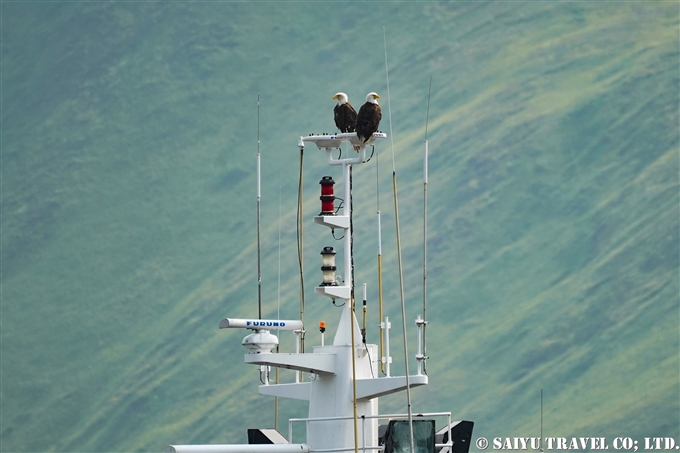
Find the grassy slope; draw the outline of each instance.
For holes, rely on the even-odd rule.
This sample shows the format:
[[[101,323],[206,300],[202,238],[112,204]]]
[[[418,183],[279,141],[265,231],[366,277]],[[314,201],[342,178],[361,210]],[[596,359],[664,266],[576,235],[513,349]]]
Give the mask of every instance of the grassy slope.
[[[282,317],[296,317],[298,288],[295,273],[296,135],[329,130],[330,97],[337,89],[347,90],[356,106],[370,89],[385,94],[381,24],[388,31],[392,106],[410,317],[420,310],[421,222],[421,155],[428,78],[434,76],[429,131],[431,151],[430,208],[429,343],[431,386],[415,391],[417,409],[455,410],[456,416],[476,420],[476,435],[537,436],[539,388],[545,388],[545,435],[680,436],[678,370],[678,6],[670,4],[437,3],[415,4],[156,4],[2,4],[2,451],[110,451],[161,450],[166,443],[243,442],[246,427],[271,425],[271,400],[252,395],[258,373],[241,364],[240,334],[215,329],[220,317],[252,315],[256,293],[253,227],[256,93],[262,97],[264,311],[276,314],[279,191],[282,197]],[[356,240],[374,244],[375,171],[373,166],[355,169]],[[330,239],[308,223],[306,243],[308,320],[333,322],[337,314],[312,294],[320,247]],[[393,224],[389,145],[379,146],[381,208],[386,231]],[[398,320],[393,233],[384,232],[387,314]],[[311,150],[306,153],[307,218],[317,209],[318,177],[330,173]],[[372,246],[357,251],[357,281],[369,281],[370,299],[375,300]],[[281,416],[304,415],[304,406],[285,402]],[[403,398],[386,398],[383,408],[404,410]],[[393,350],[397,370],[403,361],[398,343]]]

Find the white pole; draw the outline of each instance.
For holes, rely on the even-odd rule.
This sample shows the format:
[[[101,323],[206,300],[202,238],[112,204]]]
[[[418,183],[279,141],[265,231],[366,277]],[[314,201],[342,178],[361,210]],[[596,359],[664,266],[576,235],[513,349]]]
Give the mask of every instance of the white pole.
[[[385,358],[384,356],[385,361],[386,377],[391,377],[390,370],[390,361],[391,363],[389,340],[389,331],[391,326],[389,322],[389,318],[385,316],[385,325],[384,329],[385,335]]]
[[[296,351],[295,349],[296,354],[300,354],[300,341],[301,329],[299,330],[295,330],[294,332],[297,338],[296,339]],[[295,375],[295,382],[298,383],[300,382],[300,378],[301,372],[296,370]]]
[[[418,341],[416,358],[417,362],[417,374],[422,376],[422,357],[423,359],[422,350],[422,319],[420,315],[418,315],[416,320],[416,324],[418,327]]]
[[[424,159],[424,182],[423,186],[424,190],[423,194],[423,291],[422,348],[421,352],[422,358],[422,362],[419,362],[419,375],[422,371],[426,372],[427,346],[426,339],[427,317],[427,259],[428,213],[428,194],[427,190],[428,184],[428,157],[429,153],[428,148],[428,139],[425,140]]]
[[[261,296],[261,288],[262,284],[261,269],[261,252],[260,229],[261,190],[261,174],[260,151],[259,124],[260,120],[259,118],[260,102],[258,92],[258,100],[257,141],[257,261],[258,283],[258,317],[262,319]]]
[[[353,286],[351,267],[351,230],[346,230],[344,237],[344,272],[345,286],[350,286],[350,292]],[[343,215],[347,216],[351,216],[350,209],[351,196],[350,189],[350,172],[351,164],[345,163],[343,165],[344,202],[343,205]]]

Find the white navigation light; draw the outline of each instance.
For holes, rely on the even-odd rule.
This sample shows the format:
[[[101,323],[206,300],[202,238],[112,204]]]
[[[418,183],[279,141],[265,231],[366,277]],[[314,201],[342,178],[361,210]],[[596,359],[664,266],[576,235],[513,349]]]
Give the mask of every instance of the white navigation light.
[[[327,246],[323,248],[321,254],[322,260],[322,264],[321,268],[323,276],[323,281],[321,286],[335,286],[338,284],[335,280],[335,270],[336,272],[335,257],[336,253],[332,246]]]

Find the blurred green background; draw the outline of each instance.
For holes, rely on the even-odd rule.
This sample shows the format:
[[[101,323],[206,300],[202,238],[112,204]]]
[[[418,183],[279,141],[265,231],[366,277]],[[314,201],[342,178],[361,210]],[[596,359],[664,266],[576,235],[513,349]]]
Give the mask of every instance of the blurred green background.
[[[413,391],[414,411],[452,411],[454,419],[475,420],[474,437],[537,437],[540,433],[540,392],[543,388],[543,435],[567,437],[671,437],[680,443],[679,167],[679,8],[674,2],[1,2],[1,388],[0,449],[4,452],[85,452],[162,451],[168,443],[246,443],[246,428],[274,426],[273,399],[257,395],[258,369],[243,364],[242,331],[218,331],[221,318],[257,315],[256,174],[258,94],[262,175],[263,316],[300,318],[295,215],[299,166],[298,136],[334,131],[332,94],[344,90],[358,110],[369,90],[380,92],[384,115],[381,128],[394,138],[378,143],[373,161],[355,169],[353,174],[356,282],[368,282],[369,342],[377,343],[376,209],[382,210],[385,312],[392,320],[393,375],[404,373],[392,187],[392,158],[397,171],[410,357],[415,353],[416,335],[413,319],[422,309],[423,151],[430,79],[429,139],[428,345],[430,385]],[[318,321],[326,320],[332,337],[340,311],[312,290],[321,279],[319,250],[336,241],[311,220],[319,211],[318,180],[326,174],[341,182],[340,169],[326,167],[324,154],[308,146],[304,161],[305,271],[307,345],[319,344]],[[287,433],[286,418],[307,416],[304,404],[281,400],[280,431]],[[382,412],[406,411],[405,394],[381,399]],[[390,89],[388,110],[383,29],[387,43]],[[293,335],[281,334],[282,350],[293,351]]]

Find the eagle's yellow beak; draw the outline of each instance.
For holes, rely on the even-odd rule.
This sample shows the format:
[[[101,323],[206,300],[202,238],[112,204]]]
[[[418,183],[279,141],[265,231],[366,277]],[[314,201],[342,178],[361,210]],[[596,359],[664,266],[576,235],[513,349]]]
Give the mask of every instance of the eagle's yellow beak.
[[[380,97],[380,96],[376,94],[375,97],[377,99],[381,98]]]

